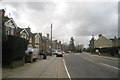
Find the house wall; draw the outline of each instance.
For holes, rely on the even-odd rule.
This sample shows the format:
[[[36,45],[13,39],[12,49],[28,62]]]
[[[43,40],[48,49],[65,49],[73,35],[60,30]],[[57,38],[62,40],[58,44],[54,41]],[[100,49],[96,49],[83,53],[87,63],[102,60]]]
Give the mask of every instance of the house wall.
[[[115,47],[120,47],[120,38],[118,39],[114,39],[112,42],[112,46]]]
[[[95,41],[94,46],[95,48],[99,48],[102,47],[100,48],[108,47],[112,47],[112,42],[104,37],[100,37],[97,41]]]

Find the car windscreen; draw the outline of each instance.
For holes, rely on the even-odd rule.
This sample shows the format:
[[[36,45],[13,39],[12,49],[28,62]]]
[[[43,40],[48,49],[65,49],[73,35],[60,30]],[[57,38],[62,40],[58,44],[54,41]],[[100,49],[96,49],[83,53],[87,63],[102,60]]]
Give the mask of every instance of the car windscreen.
[[[58,50],[58,52],[61,52],[61,50]]]

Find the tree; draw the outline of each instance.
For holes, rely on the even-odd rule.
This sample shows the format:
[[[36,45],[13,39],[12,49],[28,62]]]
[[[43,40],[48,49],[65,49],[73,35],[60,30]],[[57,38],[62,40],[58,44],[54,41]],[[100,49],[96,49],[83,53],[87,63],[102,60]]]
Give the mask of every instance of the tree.
[[[69,50],[71,51],[75,51],[74,39],[75,38],[71,37],[69,45]]]

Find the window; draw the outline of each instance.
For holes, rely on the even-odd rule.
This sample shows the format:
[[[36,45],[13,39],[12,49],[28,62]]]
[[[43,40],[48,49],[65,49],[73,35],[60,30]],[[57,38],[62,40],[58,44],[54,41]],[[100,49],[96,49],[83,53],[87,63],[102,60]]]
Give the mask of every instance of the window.
[[[27,34],[23,33],[22,32],[21,37],[26,39],[26,35]]]
[[[6,26],[6,34],[9,35],[9,27]]]
[[[29,43],[33,42],[32,41],[31,37],[29,40]]]
[[[39,37],[35,37],[35,43],[38,43],[39,45]]]
[[[14,35],[14,28],[11,28],[11,35]]]

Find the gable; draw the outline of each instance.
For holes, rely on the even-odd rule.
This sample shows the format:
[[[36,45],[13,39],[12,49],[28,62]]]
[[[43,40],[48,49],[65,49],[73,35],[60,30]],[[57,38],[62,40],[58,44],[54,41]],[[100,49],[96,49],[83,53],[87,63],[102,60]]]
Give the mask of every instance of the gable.
[[[40,39],[40,36],[38,32],[35,36],[35,37],[39,37]]]
[[[95,48],[98,48],[103,47],[101,48],[106,47],[111,47],[112,46],[112,42],[103,36],[101,37],[97,40],[96,40],[94,44]]]
[[[29,36],[28,31],[27,33],[26,29],[23,29],[20,33],[20,34],[25,33]]]
[[[17,28],[17,26],[13,19],[12,18],[10,19],[6,22],[3,24],[6,26],[14,28]]]

